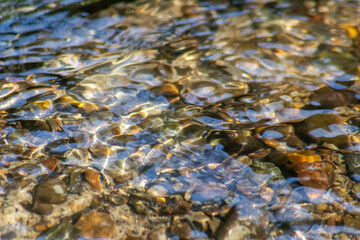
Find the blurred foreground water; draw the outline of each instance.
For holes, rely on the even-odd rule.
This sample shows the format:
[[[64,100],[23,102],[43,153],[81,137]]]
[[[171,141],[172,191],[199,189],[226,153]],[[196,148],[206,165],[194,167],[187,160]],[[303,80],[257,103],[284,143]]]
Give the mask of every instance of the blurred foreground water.
[[[132,239],[356,239],[360,232],[360,34],[360,1],[314,1],[271,0],[223,1],[218,0],[90,1],[65,0],[61,1],[2,1],[0,5],[0,239],[75,239],[79,238]]]

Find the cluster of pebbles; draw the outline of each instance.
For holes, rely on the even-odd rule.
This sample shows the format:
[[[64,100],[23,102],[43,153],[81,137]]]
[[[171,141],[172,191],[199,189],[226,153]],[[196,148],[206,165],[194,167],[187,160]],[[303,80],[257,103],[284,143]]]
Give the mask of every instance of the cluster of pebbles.
[[[355,239],[360,233],[360,171],[359,22],[360,7],[352,1],[227,1],[174,0],[122,2],[95,9],[96,5],[56,2],[26,6],[3,3],[17,17],[6,15],[0,23],[0,49],[5,48],[0,58],[0,65],[4,72],[0,72],[0,239],[154,239]]]

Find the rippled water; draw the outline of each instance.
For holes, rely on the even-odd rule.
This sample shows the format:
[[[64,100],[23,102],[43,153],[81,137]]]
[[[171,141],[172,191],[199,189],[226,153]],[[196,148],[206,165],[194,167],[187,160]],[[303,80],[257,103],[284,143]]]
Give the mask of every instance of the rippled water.
[[[211,1],[183,0],[165,1],[3,1],[0,5],[0,234],[3,239],[39,237],[45,239],[86,237],[90,238],[189,239],[199,238],[234,239],[355,239],[360,232],[360,149],[359,118],[360,1],[295,1],[287,0]],[[98,218],[112,226],[91,232],[90,219]]]

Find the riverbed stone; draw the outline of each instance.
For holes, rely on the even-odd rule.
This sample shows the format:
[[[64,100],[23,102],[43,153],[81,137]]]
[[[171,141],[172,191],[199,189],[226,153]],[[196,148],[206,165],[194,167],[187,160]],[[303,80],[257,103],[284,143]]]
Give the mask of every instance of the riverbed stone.
[[[89,213],[84,213],[76,223],[76,227],[80,229],[81,231],[81,236],[88,238],[93,238],[110,239],[114,237],[116,233],[115,230],[115,221],[111,218],[110,214],[103,212],[91,212]]]
[[[67,197],[67,189],[66,185],[62,179],[56,178],[49,178],[39,183],[37,188],[35,197],[36,199],[46,203],[55,204],[59,204],[65,202]]]

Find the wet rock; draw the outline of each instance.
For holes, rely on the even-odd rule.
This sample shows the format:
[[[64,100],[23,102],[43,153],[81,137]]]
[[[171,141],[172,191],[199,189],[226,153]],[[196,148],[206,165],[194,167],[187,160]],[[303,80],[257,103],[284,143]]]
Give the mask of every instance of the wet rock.
[[[179,90],[180,86],[178,85],[173,84],[169,83],[166,83],[161,85],[153,87],[149,89],[150,92],[152,97],[164,97],[170,101],[171,102],[172,102],[178,98],[179,94]]]
[[[216,106],[212,106],[210,105],[202,110],[202,111],[198,113],[193,116],[196,120],[208,126],[216,128],[222,128],[227,126],[230,125],[233,119],[222,109],[217,108]]]
[[[67,190],[66,185],[62,179],[53,178],[49,178],[42,181],[41,181],[36,189],[36,193],[35,198],[43,202],[54,204],[58,204],[62,203],[66,201],[67,194]]]
[[[40,232],[42,232],[46,230],[47,228],[46,224],[42,223],[39,223],[34,226],[35,231]]]
[[[16,238],[16,233],[12,231],[8,232],[4,234],[1,235],[0,238],[6,240],[8,240]]]
[[[289,167],[296,172],[300,182],[302,184],[305,186],[320,189],[326,190],[334,183],[335,179],[335,169],[334,165],[330,162],[323,160],[321,155],[311,150],[304,150],[302,151],[296,151],[288,153],[289,163]]]
[[[286,222],[290,224],[297,224],[301,222],[305,222],[310,223],[314,221],[315,220],[313,216],[306,209],[301,206],[297,204],[289,204],[279,209],[280,210],[276,212],[276,217],[277,221],[282,222]]]
[[[35,199],[33,206],[32,205],[31,211],[35,212],[42,215],[48,215],[52,213],[53,209],[54,208],[50,205],[52,204],[42,202],[41,200]]]
[[[41,233],[36,239],[40,240],[53,239],[76,239],[80,237],[80,230],[76,227],[68,220],[64,220],[63,222],[48,229]]]
[[[208,226],[210,219],[208,216],[201,212],[190,212],[186,217],[186,219],[195,225],[196,229],[197,229],[200,231],[206,232],[208,230]]]
[[[53,158],[49,158],[42,162],[43,165],[51,172],[53,172],[58,164],[59,162],[58,158],[52,157]]]
[[[231,155],[231,154],[240,153],[244,154],[248,153],[252,153],[260,149],[264,149],[265,145],[259,140],[250,135],[250,131],[244,131],[222,130],[213,130],[207,134],[206,138],[208,142],[214,145],[219,144],[223,145],[223,150]]]
[[[172,233],[177,236],[181,239],[188,239],[192,238],[192,230],[188,223],[186,222],[179,221],[174,223],[173,223],[171,227],[170,228],[171,233]]]
[[[83,196],[84,195],[78,195],[73,197],[75,197],[75,199],[68,201],[68,204],[70,208],[72,213],[77,213],[87,208],[88,207],[90,207],[92,199],[91,200],[91,196],[87,195]]]
[[[301,149],[305,147],[305,144],[295,135],[295,131],[293,126],[289,124],[280,124],[276,125],[267,127],[261,127],[255,131],[255,132],[262,141],[266,144],[271,147],[275,147],[275,148],[281,145],[280,143],[285,143],[286,145],[287,146],[295,148]]]
[[[187,122],[182,122],[182,126],[179,127],[179,131],[177,135],[177,139],[182,142],[184,142],[190,139],[197,139],[203,134],[211,129],[210,127],[204,125],[197,122],[191,121],[190,122],[186,121]]]
[[[111,193],[107,198],[109,202],[115,205],[122,205],[128,202],[128,196],[127,196],[123,194]]]
[[[77,222],[76,226],[81,232],[81,236],[88,238],[95,238],[110,239],[114,237],[116,233],[115,230],[115,223],[113,219],[111,218],[109,214],[102,212],[91,212],[89,213],[84,213]]]
[[[271,149],[260,149],[252,153],[249,153],[248,156],[252,159],[260,161],[264,161],[265,158],[271,153]],[[252,163],[252,161],[248,162],[250,163],[244,163],[247,164],[249,167]]]
[[[219,205],[215,203],[208,202],[207,204],[202,204],[201,207],[201,211],[206,214],[210,216],[215,216],[219,215],[221,211]]]
[[[86,149],[79,148],[75,149],[70,149],[64,153],[64,158],[68,160],[69,162],[69,163],[73,164],[81,162],[87,162],[91,159],[91,155],[89,149]]]
[[[296,133],[307,141],[314,143],[325,143],[332,144],[341,149],[350,147],[354,144],[350,134],[354,132],[357,128],[357,127],[350,125],[345,122],[345,119],[338,115],[332,114],[318,114],[309,117],[299,123],[295,124],[296,126]]]
[[[356,152],[345,152],[344,155],[344,157],[346,161],[346,163],[350,171],[350,172],[355,174],[360,175],[360,153]]]
[[[288,159],[287,152],[282,150],[275,149],[271,149],[271,151],[267,157],[266,160],[276,164],[277,165],[286,165],[284,164],[288,163]]]
[[[304,149],[306,145],[300,138],[294,135],[293,135],[286,137],[284,140],[286,143],[288,147],[299,149]]]
[[[159,228],[157,229],[156,229],[149,234],[148,238],[151,240],[165,240],[167,239],[166,232],[166,228]]]
[[[75,95],[69,94],[70,95],[65,95],[60,97],[55,100],[54,105],[58,110],[62,111],[79,112],[84,115],[87,115],[99,110],[98,106],[90,102],[83,102],[79,101]]]
[[[60,204],[65,202],[67,197],[67,189],[63,179],[51,178],[46,177],[45,179],[40,182],[36,189],[35,194],[33,206],[29,209],[32,211],[44,215],[50,214],[54,208],[50,204]]]
[[[126,239],[131,240],[145,240],[148,239],[144,236],[140,236],[131,234],[127,234]]]
[[[128,204],[137,214],[143,215],[147,215],[153,213],[153,212],[151,209],[150,201],[145,199],[138,195],[132,194],[129,199]]]
[[[69,139],[67,138],[63,138],[65,139],[61,139],[55,140],[50,143],[46,145],[45,150],[45,151],[51,153],[49,154],[59,155],[63,155],[63,154],[71,149],[69,145]]]
[[[250,177],[253,181],[259,185],[269,185],[284,184],[285,179],[282,175],[281,171],[274,163],[268,162],[264,162],[254,161],[252,166],[251,167],[253,170],[255,174],[251,175]]]
[[[359,199],[360,199],[360,183],[356,183],[358,184],[355,184],[352,190],[355,196]]]
[[[349,104],[357,102],[356,101],[356,93],[352,91],[348,90],[335,90],[329,87],[324,87],[317,90],[312,94],[310,98],[311,104],[313,107],[325,109],[332,109],[339,106],[345,106]]]
[[[13,170],[16,170],[14,171],[10,171],[9,174],[11,176],[19,180],[17,181],[20,182],[20,180],[29,180],[29,179],[25,177],[32,176],[37,177],[43,175],[47,173],[47,171],[42,168],[41,167],[39,164],[26,164]],[[19,187],[22,187],[20,183]]]
[[[105,195],[101,194],[97,194],[93,196],[90,207],[93,209],[97,209],[97,208],[101,207],[102,204],[105,203],[106,198]]]
[[[360,229],[360,216],[354,216],[349,214],[345,214],[347,215],[343,216],[343,222],[344,226],[357,229]]]
[[[221,222],[222,221],[218,218],[213,218],[211,219],[210,219],[208,223],[209,231],[207,231],[211,234],[209,235],[214,235],[217,229],[218,229]]]
[[[229,217],[226,220],[216,231],[216,239],[222,240],[243,239],[261,239],[265,238],[266,234],[264,231],[263,227],[257,224],[250,219],[244,219],[238,216],[237,211],[233,210]]]
[[[274,139],[279,140],[283,139],[288,136],[293,134],[294,132],[294,130],[292,126],[287,124],[280,124],[276,125],[267,127],[262,127],[256,130],[261,138],[268,139]]]
[[[68,178],[67,185],[69,193],[81,193],[83,190],[83,179],[82,175],[83,171],[82,169],[71,169],[71,172]]]
[[[85,179],[90,185],[95,192],[99,192],[103,189],[102,188],[100,180],[100,174],[98,173],[96,173],[90,170],[84,171]]]
[[[164,186],[160,185],[155,185],[151,187],[147,190],[147,193],[155,197],[164,197],[168,196],[168,191]]]
[[[190,202],[185,201],[181,195],[175,195],[170,197],[164,198],[157,198],[157,205],[155,208],[158,213],[165,215],[173,215],[184,214],[188,212],[191,206]]]
[[[130,172],[129,173],[125,173],[123,174],[117,173],[115,174],[115,178],[114,180],[118,183],[123,183],[133,178],[134,177],[134,173]]]
[[[146,215],[152,214],[154,211],[161,215],[173,215],[184,214],[188,212],[191,206],[191,204],[184,200],[181,195],[174,195],[165,197],[155,196],[150,195],[144,192],[136,192],[131,194],[128,203],[137,214]]]

